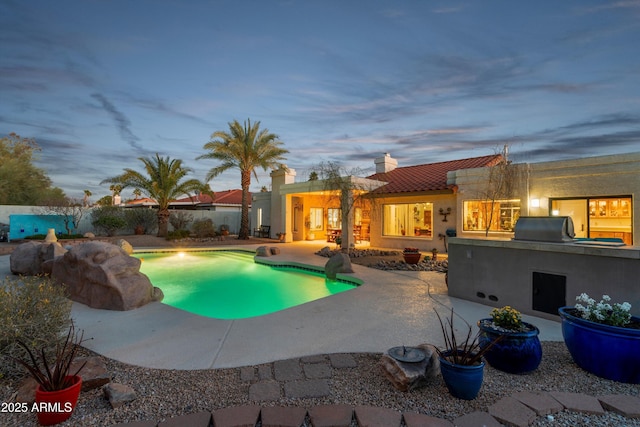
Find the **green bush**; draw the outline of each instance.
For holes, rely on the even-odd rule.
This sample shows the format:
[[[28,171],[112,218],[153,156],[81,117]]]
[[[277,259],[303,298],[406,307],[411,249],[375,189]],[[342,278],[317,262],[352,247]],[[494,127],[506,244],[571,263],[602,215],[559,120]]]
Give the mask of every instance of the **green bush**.
[[[190,233],[188,230],[173,230],[167,233],[167,240],[173,240],[182,239],[188,237],[189,237]]]
[[[192,229],[193,233],[199,238],[215,237],[217,234],[215,230],[215,225],[211,219],[201,219],[193,222]]]
[[[103,206],[94,209],[91,214],[92,218],[91,224],[101,233],[107,234],[109,236],[115,235],[117,231],[126,227],[127,223],[124,217],[124,213],[123,209],[115,206]]]
[[[169,221],[172,226],[175,230],[187,230],[189,225],[193,220],[193,215],[189,213],[185,212],[174,212],[170,214]]]
[[[50,279],[38,276],[13,278],[7,277],[0,284],[0,377],[19,377],[25,373],[24,369],[10,357],[24,358],[27,353],[15,342],[20,339],[31,348],[40,349],[44,347],[47,353],[52,353],[63,334],[69,328],[70,322],[71,302],[66,296],[64,287],[56,284]]]
[[[147,234],[153,233],[156,228],[157,230],[157,211],[153,209],[141,208],[129,208],[124,211],[124,217],[127,223],[127,227],[134,231],[136,227],[140,226],[144,229],[144,233]]]

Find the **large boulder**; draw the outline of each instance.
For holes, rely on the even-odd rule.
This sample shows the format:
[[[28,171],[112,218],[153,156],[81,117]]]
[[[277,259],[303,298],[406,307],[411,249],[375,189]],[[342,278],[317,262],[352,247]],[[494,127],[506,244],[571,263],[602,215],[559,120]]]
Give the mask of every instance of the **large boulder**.
[[[59,283],[65,286],[71,299],[94,308],[124,311],[137,308],[153,301],[161,301],[163,297],[161,290],[153,286],[146,275],[139,271],[141,263],[139,259],[130,256],[122,249],[115,245],[105,242],[93,241],[80,244],[72,248],[61,257],[54,260],[50,276]]]
[[[13,274],[28,275],[37,275],[50,272],[43,269],[43,264],[56,258],[63,255],[67,252],[60,244],[56,242],[46,243],[42,241],[31,241],[18,245],[10,255],[10,269]]]
[[[325,265],[325,273],[327,277],[331,280],[336,280],[337,276],[337,273],[353,273],[351,262],[348,254],[340,252],[334,255],[329,259]]]

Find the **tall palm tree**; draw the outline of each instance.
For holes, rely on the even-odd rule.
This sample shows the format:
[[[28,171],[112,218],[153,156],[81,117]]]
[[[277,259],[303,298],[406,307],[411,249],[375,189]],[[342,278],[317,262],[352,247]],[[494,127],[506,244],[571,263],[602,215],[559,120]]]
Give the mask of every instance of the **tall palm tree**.
[[[100,183],[111,183],[122,186],[120,188],[130,187],[139,188],[158,203],[158,237],[166,237],[168,229],[169,207],[170,202],[180,196],[198,191],[210,193],[208,185],[196,179],[182,180],[192,169],[182,166],[182,160],[165,157],[161,157],[156,153],[155,157],[145,158],[139,158],[144,164],[146,175],[131,169],[124,169],[124,174],[104,180]]]
[[[269,168],[275,169],[283,164],[279,163],[286,159],[282,156],[289,151],[280,147],[282,143],[277,135],[270,133],[267,128],[260,130],[260,121],[252,123],[248,118],[242,126],[237,120],[228,123],[230,132],[217,131],[212,134],[209,142],[204,145],[204,149],[211,152],[200,156],[196,159],[214,159],[223,162],[218,166],[211,169],[206,176],[207,181],[227,170],[233,168],[240,168],[241,176],[242,200],[241,222],[238,239],[249,239],[248,198],[252,172],[257,179],[256,167],[262,167],[265,171]]]

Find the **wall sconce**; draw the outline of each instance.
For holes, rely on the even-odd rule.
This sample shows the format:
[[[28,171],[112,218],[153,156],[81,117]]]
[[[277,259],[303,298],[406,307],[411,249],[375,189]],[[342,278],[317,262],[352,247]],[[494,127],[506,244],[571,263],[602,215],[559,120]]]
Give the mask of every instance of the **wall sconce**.
[[[534,198],[530,200],[530,207],[535,208],[539,208],[540,206],[540,199],[536,198]]]
[[[439,209],[439,214],[443,216],[442,222],[448,222],[447,220],[447,216],[451,214],[451,209],[449,206],[446,210],[446,211],[442,208]]]

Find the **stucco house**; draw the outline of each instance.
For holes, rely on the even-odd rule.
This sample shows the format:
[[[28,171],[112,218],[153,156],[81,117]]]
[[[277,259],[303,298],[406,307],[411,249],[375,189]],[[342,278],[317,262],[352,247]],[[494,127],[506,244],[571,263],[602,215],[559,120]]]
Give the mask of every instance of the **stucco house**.
[[[367,177],[341,177],[340,181],[319,181],[296,182],[294,169],[279,169],[271,173],[272,192],[253,193],[251,219],[252,226],[271,225],[271,237],[284,232],[286,242],[308,239],[334,241],[340,235],[343,247],[366,240],[373,246],[392,248],[416,247],[423,251],[447,251],[447,236],[511,239],[516,221],[521,216],[572,216],[577,237],[608,237],[621,239],[628,245],[634,244],[640,230],[640,213],[636,201],[640,191],[640,153],[625,154],[536,163],[510,163],[499,154],[419,165],[401,166],[388,154],[374,160],[376,173]]]

